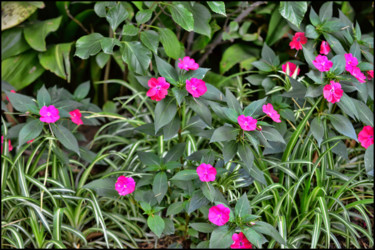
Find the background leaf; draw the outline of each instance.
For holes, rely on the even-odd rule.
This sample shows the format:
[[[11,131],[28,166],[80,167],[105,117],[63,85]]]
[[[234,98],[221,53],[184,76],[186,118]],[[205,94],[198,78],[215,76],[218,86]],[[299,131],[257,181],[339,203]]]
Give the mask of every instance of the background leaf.
[[[290,22],[296,26],[299,27],[305,14],[307,10],[307,2],[302,1],[300,2],[289,2],[281,1],[280,4],[279,10],[281,15]]]

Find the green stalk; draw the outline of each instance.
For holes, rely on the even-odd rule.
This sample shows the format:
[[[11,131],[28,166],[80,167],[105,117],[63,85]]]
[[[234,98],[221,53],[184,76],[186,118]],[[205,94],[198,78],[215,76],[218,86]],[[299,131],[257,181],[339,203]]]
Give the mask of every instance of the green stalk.
[[[45,176],[44,180],[43,185],[46,186],[46,184],[48,173],[49,159],[51,154],[51,150],[53,145],[53,140],[51,139],[49,139],[49,148],[48,152],[46,165]],[[40,207],[43,212],[43,200],[44,190],[42,190],[41,193],[41,202]]]

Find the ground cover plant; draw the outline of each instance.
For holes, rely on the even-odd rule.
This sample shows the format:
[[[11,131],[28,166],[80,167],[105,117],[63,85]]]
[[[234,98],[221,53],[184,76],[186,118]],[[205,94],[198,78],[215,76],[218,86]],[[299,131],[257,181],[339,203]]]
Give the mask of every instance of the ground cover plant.
[[[373,120],[373,7],[369,1],[355,5],[349,2],[284,2],[248,1],[226,2],[215,1],[199,2],[110,2],[2,2],[2,121],[1,174],[2,248],[340,248],[373,248],[374,219],[373,200],[374,125]]]

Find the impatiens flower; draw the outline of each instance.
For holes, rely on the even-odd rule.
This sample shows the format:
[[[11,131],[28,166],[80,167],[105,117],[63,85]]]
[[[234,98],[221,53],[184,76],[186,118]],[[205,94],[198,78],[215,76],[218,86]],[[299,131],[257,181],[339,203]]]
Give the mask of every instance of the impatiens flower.
[[[10,92],[15,93],[17,92],[14,90],[10,90]],[[7,101],[10,101],[7,95],[6,97]]]
[[[191,70],[195,70],[199,68],[199,66],[195,61],[195,60],[191,58],[186,56],[181,61],[181,58],[179,58],[179,60],[178,67],[187,71]]]
[[[374,78],[374,71],[372,70],[368,71],[367,70],[367,74],[368,80],[370,80]]]
[[[301,50],[302,49],[302,45],[307,43],[307,39],[304,32],[296,32],[292,40],[289,44],[289,45],[291,49]]]
[[[203,80],[195,78],[191,78],[190,80],[186,80],[186,89],[193,97],[197,98],[205,94],[207,90],[207,88],[205,83]]]
[[[33,142],[35,140],[33,139],[32,139],[28,141],[27,140],[27,144],[29,144]]]
[[[256,126],[257,120],[253,118],[250,116],[240,115],[237,120],[241,128],[246,131],[251,131],[256,129]]]
[[[8,140],[8,150],[9,152],[12,151],[13,147],[12,148],[11,142],[12,141]],[[3,146],[4,136],[1,136],[1,154],[3,151]]]
[[[59,110],[58,109],[53,106],[55,105],[51,105],[49,106],[44,106],[41,108],[39,114],[40,112],[41,118],[40,116],[40,121],[48,123],[53,123],[60,119],[59,112]]]
[[[219,204],[215,206],[214,206],[209,209],[209,213],[208,216],[209,221],[216,225],[221,226],[225,224],[229,221],[230,215],[230,209],[223,205],[223,204]]]
[[[360,68],[356,67],[352,67],[351,72],[350,70],[351,75],[353,75],[359,82],[363,83],[367,82],[365,81],[366,77],[361,71]]]
[[[333,66],[333,62],[329,60],[328,59],[326,56],[318,55],[312,62],[317,69],[322,72],[329,71],[332,66]]]
[[[358,136],[358,140],[361,144],[363,147],[367,149],[370,145],[374,144],[374,127],[368,126],[369,125],[365,126],[364,127],[359,133]]]
[[[356,57],[355,57],[350,53],[344,55],[345,57],[346,62],[345,69],[346,70],[349,72],[351,72],[353,67],[356,67],[358,65],[358,61]]]
[[[252,249],[252,245],[248,240],[245,235],[241,232],[238,234],[234,233],[232,236],[232,240],[235,242],[231,245],[231,249]]]
[[[147,96],[151,97],[152,100],[160,101],[161,100],[165,98],[165,97],[168,93],[167,89],[171,86],[170,85],[168,82],[167,83],[164,77],[159,77],[156,79],[157,78],[152,78],[148,81],[148,85],[150,88],[147,93]]]
[[[328,54],[330,51],[330,47],[328,43],[329,42],[323,41],[322,42],[320,48],[320,54],[328,55]]]
[[[80,113],[79,109],[75,109],[75,110],[69,112],[70,116],[71,115],[70,119],[71,117],[72,122],[78,125],[82,125],[83,123],[81,119],[82,114]]]
[[[325,85],[323,89],[323,95],[324,97],[327,101],[332,103],[339,102],[341,97],[342,97],[344,91],[341,88],[341,84],[333,81],[331,79],[330,84]]]
[[[269,103],[267,104],[262,106],[263,112],[267,115],[274,121],[278,123],[279,123],[281,122],[280,117],[280,116],[277,112],[273,107],[271,103]]]
[[[295,64],[291,62],[288,62],[284,64],[283,63],[282,68],[283,72],[287,73],[287,65],[289,68],[289,76],[295,75],[294,74],[297,67]],[[300,70],[298,67],[297,76],[298,76],[300,72]]]
[[[133,192],[134,192],[136,183],[132,177],[119,176],[115,185],[115,188],[119,195],[124,196]]]
[[[200,180],[203,182],[207,182],[214,181],[217,173],[217,171],[212,165],[203,163],[199,165],[196,170]]]

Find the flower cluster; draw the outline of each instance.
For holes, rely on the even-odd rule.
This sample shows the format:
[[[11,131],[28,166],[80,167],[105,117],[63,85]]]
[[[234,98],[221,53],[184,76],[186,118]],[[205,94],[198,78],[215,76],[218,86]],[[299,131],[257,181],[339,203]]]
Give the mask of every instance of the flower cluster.
[[[358,61],[356,57],[355,57],[350,53],[344,55],[345,57],[346,62],[345,69],[347,71],[356,78],[359,82],[364,83],[366,78],[366,77],[361,71],[359,67],[357,67],[358,63]]]

